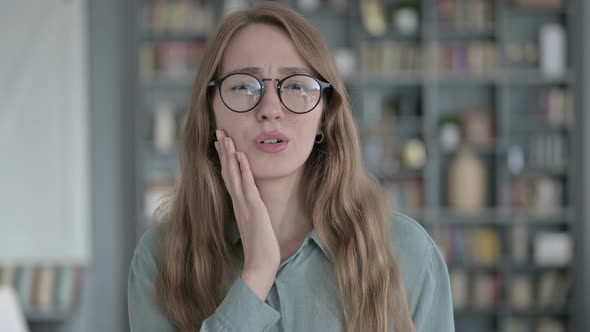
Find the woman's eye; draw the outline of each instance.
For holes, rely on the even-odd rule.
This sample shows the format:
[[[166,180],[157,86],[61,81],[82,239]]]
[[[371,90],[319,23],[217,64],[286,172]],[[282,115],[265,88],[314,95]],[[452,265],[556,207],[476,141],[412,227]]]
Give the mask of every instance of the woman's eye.
[[[232,87],[231,90],[232,92],[237,93],[243,94],[244,93],[253,93],[257,91],[255,90],[259,90],[259,88],[252,85],[244,84],[240,84]]]
[[[303,92],[308,92],[309,90],[306,86],[302,84],[292,83],[282,88],[287,89],[285,90],[296,92],[294,91]]]

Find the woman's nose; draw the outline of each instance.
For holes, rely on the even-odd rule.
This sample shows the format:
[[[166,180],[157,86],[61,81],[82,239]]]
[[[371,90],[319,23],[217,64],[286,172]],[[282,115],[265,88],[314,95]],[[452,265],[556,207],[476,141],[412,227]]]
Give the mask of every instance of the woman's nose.
[[[260,121],[265,120],[269,120],[273,119],[277,120],[283,117],[284,112],[282,104],[279,97],[278,90],[274,81],[266,82],[265,90],[257,110],[257,117]]]

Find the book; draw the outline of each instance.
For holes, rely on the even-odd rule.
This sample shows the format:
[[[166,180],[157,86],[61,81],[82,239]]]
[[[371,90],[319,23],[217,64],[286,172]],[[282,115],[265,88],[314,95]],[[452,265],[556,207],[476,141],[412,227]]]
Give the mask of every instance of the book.
[[[452,293],[453,307],[455,310],[459,309],[463,309],[467,307],[469,303],[469,296],[468,277],[467,273],[463,270],[459,269],[451,269],[450,272],[451,289]]]
[[[543,318],[538,321],[536,331],[539,332],[565,332],[565,326],[563,322],[552,318]]]
[[[475,230],[469,233],[469,240],[470,250],[464,254],[468,254],[471,253],[471,260],[475,263],[487,266],[492,266],[498,263],[500,248],[500,243],[497,230],[488,228],[486,229]]]
[[[57,270],[55,283],[55,287],[54,306],[57,310],[62,311],[66,311],[70,309],[72,305],[71,300],[72,302],[74,287],[74,272],[72,268],[68,266],[60,266]]]
[[[475,308],[484,310],[488,310],[493,308],[497,303],[499,287],[498,286],[497,276],[490,274],[478,274],[473,277],[473,283],[472,304]]]
[[[551,308],[562,308],[566,305],[571,287],[571,279],[567,273],[555,271],[550,271],[548,272],[544,272],[539,278],[537,288],[537,294],[536,303],[538,307],[542,309]]]
[[[509,293],[510,301],[511,306],[515,309],[525,310],[531,308],[533,301],[533,286],[531,278],[528,276],[523,275],[521,276],[514,276],[510,283],[510,289]]]
[[[19,299],[24,311],[28,310],[32,307],[33,283],[34,271],[34,267],[30,265],[25,265],[17,267],[16,280],[16,289]]]
[[[54,290],[55,268],[52,266],[47,265],[43,265],[38,268],[37,279],[38,277],[37,283],[38,287],[35,296],[36,301],[35,302],[37,309],[41,311],[49,311],[55,308],[53,306],[54,298]]]
[[[1,267],[0,276],[0,286],[7,286],[14,287],[15,285],[16,266],[14,265],[5,265]]]

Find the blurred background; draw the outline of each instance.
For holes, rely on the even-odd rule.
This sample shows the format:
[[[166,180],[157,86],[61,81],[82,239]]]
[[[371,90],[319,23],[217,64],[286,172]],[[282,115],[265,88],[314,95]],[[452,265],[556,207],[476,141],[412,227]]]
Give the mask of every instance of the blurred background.
[[[417,219],[436,241],[447,262],[451,278],[457,331],[587,331],[590,327],[590,262],[589,258],[590,154],[587,147],[590,140],[590,64],[590,2],[581,0],[292,0],[284,2],[300,12],[322,32],[346,81],[361,134],[366,166],[382,184],[398,210]],[[207,41],[222,17],[252,1],[161,0],[127,1],[105,0],[0,0],[0,284],[13,289],[26,326],[32,331],[128,331],[126,288],[128,268],[137,240],[151,223],[154,210],[170,190],[177,174],[178,137],[188,106],[191,86]],[[0,300],[0,316],[7,311]]]

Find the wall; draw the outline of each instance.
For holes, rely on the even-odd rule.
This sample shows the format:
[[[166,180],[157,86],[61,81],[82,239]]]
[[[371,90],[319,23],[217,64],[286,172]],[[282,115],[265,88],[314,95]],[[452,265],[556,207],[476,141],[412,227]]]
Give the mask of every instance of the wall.
[[[104,0],[88,0],[90,91],[90,122],[91,166],[92,256],[84,287],[83,302],[75,316],[65,323],[51,324],[32,324],[32,332],[58,331],[63,332],[116,332],[129,330],[127,317],[126,284],[128,269],[135,241],[134,208],[134,121],[136,76],[135,67],[135,22],[134,1]]]
[[[580,145],[578,151],[581,155],[581,162],[579,166],[585,176],[580,180],[579,197],[581,204],[579,204],[581,220],[579,232],[580,236],[578,243],[579,256],[578,261],[581,262],[575,283],[575,296],[578,296],[575,306],[576,314],[576,326],[580,331],[587,330],[590,326],[590,288],[587,283],[590,278],[590,227],[590,117],[589,109],[590,105],[590,23],[590,1],[581,1],[581,11],[579,35],[577,41],[583,44],[582,53],[578,55],[578,59],[581,63],[581,69],[578,78],[582,80],[581,89],[578,94],[579,112],[581,118],[578,124],[581,130],[579,139]]]

